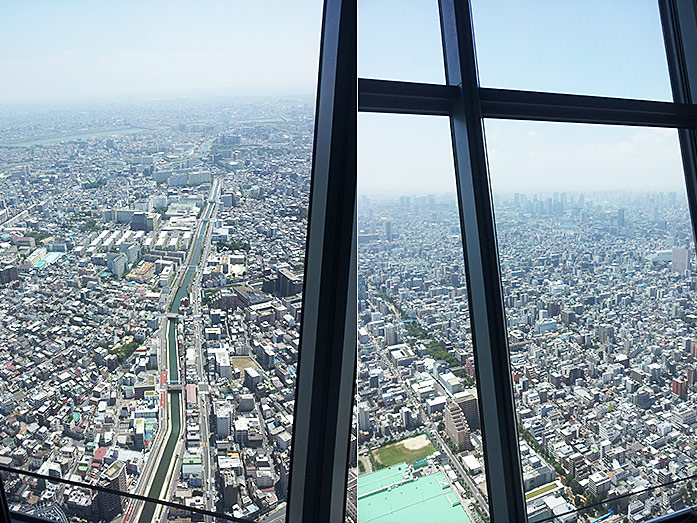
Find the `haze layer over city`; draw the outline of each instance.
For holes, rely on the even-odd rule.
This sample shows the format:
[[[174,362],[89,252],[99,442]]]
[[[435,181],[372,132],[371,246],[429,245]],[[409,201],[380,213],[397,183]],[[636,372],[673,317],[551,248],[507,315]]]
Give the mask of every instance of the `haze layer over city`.
[[[402,95],[443,92],[438,116],[360,114],[358,118],[357,279],[357,359],[354,412],[346,472],[341,424],[348,421],[349,345],[341,329],[345,271],[351,256],[339,255],[352,197],[353,96],[344,97],[346,60],[355,26],[336,2],[323,22],[321,0],[246,2],[28,0],[5,4],[0,24],[0,299],[0,479],[10,509],[65,523],[99,522],[285,521],[295,409],[300,417],[294,471],[293,519],[345,512],[346,523],[438,522],[480,523],[527,511],[529,523],[641,523],[697,503],[697,448],[697,286],[693,235],[686,200],[678,127],[683,106],[652,104],[642,125],[671,124],[671,130],[606,124],[640,125],[625,112],[607,120],[594,109],[645,100],[678,101],[675,76],[694,69],[667,63],[664,41],[675,47],[681,24],[660,14],[658,2],[472,0],[465,2],[363,0],[358,10],[358,77],[455,85],[362,84],[403,93],[385,96],[371,110],[436,113]],[[514,94],[511,110],[554,93],[626,98],[622,101],[581,98],[575,119],[604,125],[523,121],[531,112],[495,112],[480,120],[482,94],[492,89],[535,91]],[[318,159],[311,246],[306,245],[320,40],[322,47]],[[321,270],[309,272],[308,331],[302,336],[311,372],[297,384],[306,246]],[[471,296],[463,252],[463,220],[473,269]],[[473,30],[447,20],[470,6]],[[541,104],[536,117],[565,119],[558,106]],[[520,457],[524,502],[512,476]],[[458,207],[453,151],[465,203]],[[488,205],[491,196],[496,230],[492,233]],[[475,352],[470,312],[477,314]]]

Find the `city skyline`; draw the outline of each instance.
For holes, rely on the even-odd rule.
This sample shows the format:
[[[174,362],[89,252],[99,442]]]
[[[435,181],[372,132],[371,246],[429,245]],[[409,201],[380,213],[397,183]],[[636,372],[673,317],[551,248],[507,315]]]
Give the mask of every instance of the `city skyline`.
[[[696,416],[693,394],[697,383],[697,344],[694,340],[695,255],[687,202],[675,192],[619,193],[612,199],[587,191],[584,195],[559,193],[543,200],[520,195],[496,202],[496,231],[523,481],[528,515],[532,521],[556,516],[565,523],[588,522],[600,517],[614,523],[647,520],[695,503],[692,489],[660,484],[686,478],[694,458],[692,446]],[[432,196],[383,199],[366,197],[358,199],[359,378],[367,385],[358,393],[358,513],[378,519],[399,510],[417,519],[421,505],[408,503],[412,483],[428,489],[428,478],[438,478],[449,502],[429,500],[428,511],[441,518],[452,506],[455,521],[476,521],[487,518],[489,497],[485,454],[476,402],[477,357],[474,347],[457,206],[451,197],[447,205]],[[429,444],[418,445],[417,438],[426,433]],[[639,490],[651,492],[647,497],[628,495]],[[384,491],[373,489],[379,481],[388,486]]]
[[[357,123],[357,183],[354,215],[331,212],[346,203],[353,166],[339,145],[346,101],[337,85],[316,93],[323,2],[169,2],[89,4],[86,0],[5,2],[7,15],[0,22],[0,69],[8,79],[0,97],[0,465],[16,469],[2,479],[10,510],[65,521],[213,521],[227,516],[260,523],[275,523],[312,512],[321,504],[351,523],[436,520],[475,523],[506,519],[502,506],[533,521],[639,523],[697,504],[697,447],[697,265],[694,232],[677,129],[470,118],[453,105],[449,114],[467,121],[469,143],[453,144],[448,117],[360,113]],[[590,0],[582,6],[556,1],[472,0],[475,42],[466,34],[444,37],[462,48],[476,42],[479,84],[486,87],[672,101],[658,6],[650,2]],[[364,0],[358,7],[358,77],[445,83],[437,0]],[[488,181],[463,182],[463,204],[492,210],[494,219],[458,205],[453,152],[463,157],[478,141],[481,123],[486,150],[473,163],[487,162]],[[332,493],[331,505],[310,491],[312,449],[320,439],[342,454],[320,490]],[[357,295],[357,323],[341,334],[324,328],[345,314],[327,306],[346,290]],[[324,53],[342,52],[345,35],[331,43],[332,12],[327,11]],[[342,350],[341,377],[327,366],[323,346]],[[354,222],[354,256],[340,256],[343,234]],[[346,504],[336,502],[337,489],[336,472],[346,472]],[[319,418],[329,437],[310,439]],[[350,377],[354,378],[353,417],[348,414]],[[313,271],[317,252],[328,271]],[[396,95],[397,111],[414,111]],[[348,449],[337,444],[337,433],[351,441]],[[332,383],[340,394],[319,394]],[[325,100],[336,111],[325,119]],[[346,416],[333,415],[345,402]]]

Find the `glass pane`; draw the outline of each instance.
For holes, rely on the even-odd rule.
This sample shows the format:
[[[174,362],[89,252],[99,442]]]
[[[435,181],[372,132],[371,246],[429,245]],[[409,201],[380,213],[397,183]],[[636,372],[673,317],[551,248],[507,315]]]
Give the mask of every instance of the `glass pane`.
[[[148,521],[197,521],[212,520],[211,516],[205,516],[195,509],[204,509],[205,495],[201,489],[182,488],[176,489],[171,500],[181,506],[169,507],[156,502],[145,502],[114,493],[97,490],[93,486],[98,486],[125,492],[133,478],[133,471],[123,462],[117,460],[109,465],[104,474],[92,486],[85,484],[78,486],[57,482],[51,478],[60,477],[65,480],[82,482],[79,474],[63,476],[61,471],[62,465],[54,462],[46,478],[40,478],[12,472],[3,472],[2,477],[9,509],[13,512],[32,516],[59,523],[89,521],[136,521],[148,517]],[[233,515],[220,514],[215,520],[219,521],[241,521]]]
[[[433,83],[445,83],[445,75],[437,0],[358,0],[358,77]]]
[[[89,485],[99,480],[113,461],[125,462],[127,492],[167,501],[183,493],[182,503],[252,519],[284,520],[293,422],[313,134],[313,124],[322,1],[245,3],[172,4],[160,1],[86,7],[78,2],[16,4],[3,11],[1,32],[3,87],[0,99],[0,425],[3,440],[0,457],[21,468],[79,478]],[[144,523],[158,518],[151,504],[137,518]]]
[[[588,521],[607,515],[642,522],[683,507],[692,499],[686,478],[694,473],[693,443],[695,367],[697,324],[694,245],[676,130],[502,121],[485,121],[517,412],[524,485],[530,522],[578,509]]]
[[[594,506],[580,509],[563,517],[576,521],[600,522],[614,519],[618,521],[646,521],[660,521],[661,516],[678,511],[687,511],[691,515],[690,507],[694,507],[697,502],[697,495],[694,480],[688,481],[678,479],[677,484],[662,488],[653,486],[649,487],[644,492],[623,490],[618,496],[607,501],[599,502]],[[681,516],[671,514],[679,520]]]
[[[358,378],[354,430],[357,438],[356,487],[358,521],[476,521],[480,514],[488,517],[487,496],[464,267],[448,118],[416,116],[360,114],[358,122]]]
[[[609,2],[601,0],[589,0],[578,2],[547,0],[472,0],[480,84],[484,87],[488,87],[672,101],[666,58],[657,1],[624,0]]]

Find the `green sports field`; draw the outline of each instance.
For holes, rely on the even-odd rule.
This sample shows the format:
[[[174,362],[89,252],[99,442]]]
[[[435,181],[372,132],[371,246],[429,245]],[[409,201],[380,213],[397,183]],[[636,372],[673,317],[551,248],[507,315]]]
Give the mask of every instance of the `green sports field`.
[[[374,459],[380,464],[387,467],[400,463],[405,463],[412,464],[416,461],[432,454],[435,450],[431,442],[425,439],[423,445],[410,445],[410,441],[415,438],[410,439],[388,445],[372,451]]]

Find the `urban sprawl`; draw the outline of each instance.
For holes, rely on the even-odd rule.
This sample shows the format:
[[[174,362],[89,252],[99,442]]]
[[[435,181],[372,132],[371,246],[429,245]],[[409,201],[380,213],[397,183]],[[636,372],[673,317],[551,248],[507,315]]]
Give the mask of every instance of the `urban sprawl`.
[[[48,111],[27,109],[2,116],[0,131],[0,465],[79,484],[66,484],[24,474],[2,473],[9,508],[61,521],[211,521],[187,506],[270,523],[283,520],[288,484],[312,152],[313,108],[310,99],[253,99],[232,101],[158,102]],[[528,520],[639,522],[697,503],[697,485],[681,480],[697,473],[697,304],[694,250],[686,199],[677,192],[590,192],[495,195],[495,215]],[[348,521],[487,521],[489,517],[485,464],[459,219],[454,195],[358,196],[358,382],[349,460]],[[92,486],[176,502],[181,508],[143,502]]]
[[[287,490],[294,400],[313,129],[312,99],[255,99],[234,101],[170,102],[26,111],[3,116],[0,142],[0,465],[79,482],[79,487],[13,473],[2,474],[9,508],[62,521],[118,521],[203,520],[199,513],[148,503],[90,488],[90,484],[255,520],[282,521]]]
[[[677,192],[616,192],[494,195],[494,204],[524,485],[529,521],[550,520],[564,523],[576,521],[641,522],[696,503],[695,483],[683,480],[662,488],[650,488],[697,473],[697,415],[694,391],[697,380],[697,296],[693,244],[686,199]],[[418,505],[428,504],[434,519],[470,521],[488,520],[484,456],[476,390],[476,362],[473,354],[460,229],[455,196],[358,197],[359,344],[357,409],[359,474],[357,488],[359,520],[387,521],[399,515],[408,520],[423,516]]]

